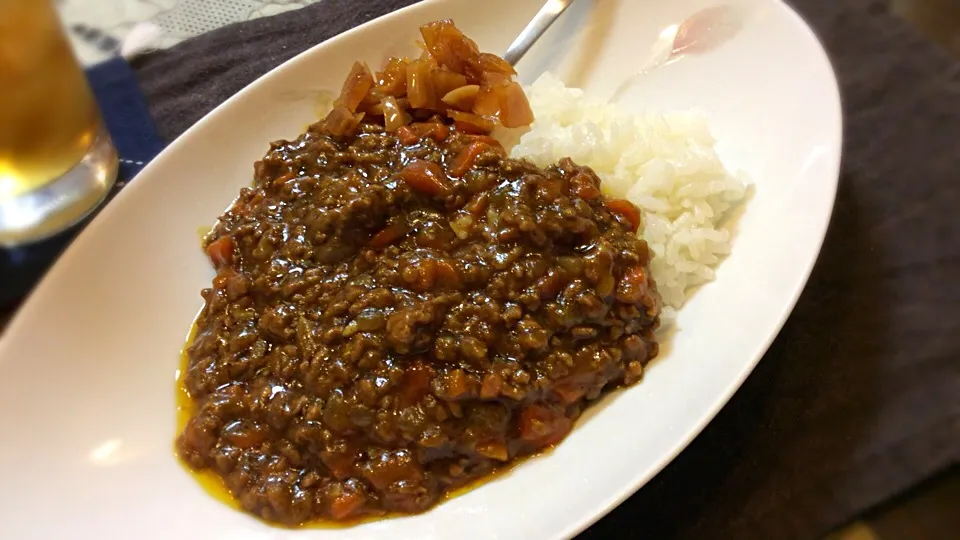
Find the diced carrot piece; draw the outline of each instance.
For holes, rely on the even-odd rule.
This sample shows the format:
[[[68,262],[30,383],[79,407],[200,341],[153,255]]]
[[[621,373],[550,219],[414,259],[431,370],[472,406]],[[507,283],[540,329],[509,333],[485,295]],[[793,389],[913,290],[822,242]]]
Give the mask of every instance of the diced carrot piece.
[[[408,228],[406,221],[401,218],[390,222],[387,226],[372,236],[368,244],[372,248],[377,249],[385,247],[391,244],[398,239],[401,238],[407,234]]]
[[[596,200],[601,194],[598,185],[588,174],[582,172],[577,174],[570,180],[570,190],[573,195],[581,199],[588,200]]]
[[[489,119],[470,113],[450,109],[447,113],[450,118],[454,120],[455,125],[458,130],[464,133],[473,134],[481,134],[486,135],[492,132],[496,126],[495,122]]]
[[[438,164],[428,161],[418,159],[412,161],[400,171],[400,177],[414,190],[424,194],[433,196],[445,194],[448,189],[448,181],[442,169]]]
[[[440,282],[450,288],[458,288],[461,283],[461,275],[459,270],[454,264],[447,260],[436,260],[436,275]]]
[[[293,172],[288,172],[274,179],[271,183],[273,187],[279,187],[288,181],[298,176]]]
[[[469,390],[464,369],[454,369],[444,374],[440,383],[442,391],[440,397],[446,400],[455,400],[467,395]]]
[[[505,156],[506,152],[501,143],[496,139],[491,136],[487,135],[467,135],[467,139],[471,140],[473,142],[482,142],[489,145],[497,151],[502,155]]]
[[[584,396],[587,389],[583,381],[583,376],[574,375],[559,381],[553,386],[552,390],[560,399],[564,404],[572,404]]]
[[[430,121],[428,122],[421,122],[410,124],[411,129],[418,135],[418,139],[422,139],[424,137],[429,137],[440,143],[449,136],[449,128],[439,121]]]
[[[551,300],[556,298],[568,282],[562,273],[556,270],[551,270],[536,283],[540,291],[540,296],[541,300]]]
[[[233,261],[235,244],[231,236],[222,236],[209,244],[206,248],[206,253],[211,260],[215,268],[220,268],[224,266],[229,266]]]
[[[485,215],[489,204],[489,198],[486,193],[482,193],[474,196],[464,207],[475,219]]]
[[[401,407],[408,407],[416,404],[429,392],[430,384],[436,374],[431,367],[418,360],[413,363],[404,373],[398,389],[399,398]]]
[[[621,199],[616,199],[607,202],[607,208],[610,212],[620,216],[627,221],[631,232],[637,232],[641,223],[641,214],[639,208],[629,201]]]
[[[268,432],[262,427],[258,426],[250,426],[241,424],[228,425],[221,435],[234,445],[240,448],[252,448],[259,445],[267,439]]]
[[[474,141],[458,153],[454,159],[449,171],[450,175],[457,178],[461,177],[474,166],[476,161],[480,154],[492,146],[485,141]]]
[[[331,501],[329,510],[330,516],[333,520],[340,521],[344,520],[350,517],[364,505],[365,499],[361,493],[355,492],[342,494]]]
[[[403,126],[398,129],[396,133],[398,138],[403,145],[410,146],[417,144],[421,137],[409,126]]]
[[[484,378],[481,384],[480,395],[481,399],[495,399],[499,394],[503,381],[501,377],[492,373],[488,373]]]
[[[648,291],[648,279],[644,266],[636,266],[629,269],[625,272],[616,289],[616,296],[618,301],[631,304],[636,304],[642,302],[646,296]]]
[[[572,421],[558,410],[541,405],[533,404],[524,409],[520,415],[518,425],[521,438],[538,449],[553,445],[561,441],[569,432],[572,428]]]

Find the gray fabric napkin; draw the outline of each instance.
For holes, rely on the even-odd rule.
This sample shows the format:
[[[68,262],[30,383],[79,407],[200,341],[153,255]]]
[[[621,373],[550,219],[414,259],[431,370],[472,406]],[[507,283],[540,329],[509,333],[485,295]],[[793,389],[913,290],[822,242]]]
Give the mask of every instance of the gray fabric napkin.
[[[888,13],[884,0],[796,0],[794,4],[813,26],[829,50],[840,78],[846,117],[844,166],[834,218],[817,267],[791,318],[754,373],[714,421],[671,465],[628,501],[583,534],[581,538],[736,539],[813,539],[954,463],[960,458],[960,218],[954,214],[960,203],[960,66]],[[326,0],[299,11],[228,27],[138,60],[135,66],[162,136],[171,140],[215,106],[263,73],[306,48],[365,21],[408,4],[412,0]]]

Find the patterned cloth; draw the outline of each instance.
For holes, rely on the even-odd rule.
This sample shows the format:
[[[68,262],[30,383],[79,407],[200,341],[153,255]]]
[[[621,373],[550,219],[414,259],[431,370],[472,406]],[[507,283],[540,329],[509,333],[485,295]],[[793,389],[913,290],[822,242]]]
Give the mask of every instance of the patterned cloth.
[[[57,0],[61,15],[77,54],[83,64],[89,66],[117,55],[126,40],[130,39],[138,26],[151,23],[163,33],[150,33],[150,45],[156,48],[166,48],[186,39],[232,23],[251,20],[303,7],[320,0]]]
[[[164,148],[164,141],[160,139],[134,72],[123,58],[115,57],[89,68],[86,73],[102,114],[104,122],[112,138],[119,155],[118,177],[108,196],[108,201],[154,157]],[[45,270],[74,237],[97,213],[99,209],[80,223],[46,240],[33,244],[16,248],[0,248],[0,320],[8,308],[31,289]]]

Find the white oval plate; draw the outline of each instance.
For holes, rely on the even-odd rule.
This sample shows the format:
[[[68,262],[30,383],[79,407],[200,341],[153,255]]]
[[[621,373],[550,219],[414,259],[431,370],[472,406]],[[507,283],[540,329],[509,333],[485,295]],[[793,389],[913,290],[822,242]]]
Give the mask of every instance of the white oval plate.
[[[836,83],[828,60],[813,34],[794,13],[778,0],[579,0],[520,64],[519,71],[527,83],[546,67],[598,97],[608,98],[626,78],[645,70],[621,101],[630,110],[695,107],[708,112],[728,165],[745,169],[756,183],[756,194],[740,222],[732,256],[721,265],[716,282],[704,287],[680,313],[679,330],[667,355],[655,363],[642,383],[608,398],[590,412],[556,450],[427,513],[333,530],[286,530],[272,527],[211,499],[179,465],[171,449],[175,433],[174,378],[183,341],[213,273],[197,245],[197,228],[210,225],[251,178],[253,162],[263,156],[270,140],[296,137],[314,117],[318,89],[336,89],[355,58],[378,65],[387,53],[406,52],[420,22],[451,17],[486,50],[502,52],[538,8],[542,0],[430,0],[350,31],[294,58],[231,98],[174,142],[139,175],[74,242],[27,301],[0,341],[0,473],[7,491],[0,506],[0,538],[256,539],[307,538],[560,538],[574,535],[623,500],[667,464],[711,419],[748,375],[787,317],[815,261],[830,216],[836,188],[841,144],[841,111]],[[724,1],[726,31],[695,17],[693,28],[704,38],[683,57],[653,68],[681,22]]]

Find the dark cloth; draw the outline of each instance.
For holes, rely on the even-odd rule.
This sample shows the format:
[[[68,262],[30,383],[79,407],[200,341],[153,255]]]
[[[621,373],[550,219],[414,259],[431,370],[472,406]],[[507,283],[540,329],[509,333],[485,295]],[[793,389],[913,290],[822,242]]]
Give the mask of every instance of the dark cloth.
[[[959,460],[960,438],[960,218],[953,214],[960,204],[960,66],[888,13],[882,0],[798,0],[794,3],[822,38],[839,73],[846,116],[844,164],[835,215],[817,267],[791,318],[749,380],[704,432],[671,465],[633,497],[584,534],[582,538],[813,539]],[[142,59],[135,65],[162,136],[171,140],[216,105],[265,72],[305,49],[362,22],[412,2],[325,0],[301,11],[227,27]]]
[[[86,74],[101,110],[102,117],[119,155],[118,180],[124,182],[131,179],[165,147],[164,141],[158,135],[154,122],[138,84],[138,79],[125,59],[116,57],[89,68]]]

